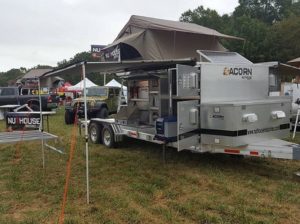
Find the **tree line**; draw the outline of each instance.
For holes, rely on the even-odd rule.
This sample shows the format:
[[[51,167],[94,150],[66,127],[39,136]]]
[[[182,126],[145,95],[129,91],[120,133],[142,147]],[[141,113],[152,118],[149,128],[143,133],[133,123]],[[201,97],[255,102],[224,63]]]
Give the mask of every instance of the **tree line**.
[[[275,61],[286,62],[300,56],[300,1],[293,3],[292,0],[239,0],[239,4],[235,9],[233,13],[229,14],[220,15],[214,10],[200,6],[193,10],[189,10],[181,14],[180,21],[195,23],[204,26],[214,29],[222,33],[244,38],[244,44],[239,41],[222,41],[224,46],[231,51],[235,51],[240,53],[253,62]]]

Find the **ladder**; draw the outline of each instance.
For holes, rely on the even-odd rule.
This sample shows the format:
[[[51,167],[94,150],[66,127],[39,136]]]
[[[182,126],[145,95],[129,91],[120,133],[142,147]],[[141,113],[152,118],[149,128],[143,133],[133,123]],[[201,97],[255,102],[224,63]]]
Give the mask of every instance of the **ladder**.
[[[298,106],[296,118],[294,126],[293,135],[292,139],[296,138],[295,137],[296,132],[298,124],[300,112],[300,107]]]
[[[126,107],[127,105],[127,98],[124,94],[123,85],[124,87],[123,82],[124,82],[122,79],[121,86],[121,87],[119,95],[118,105],[117,112],[119,112],[121,108],[122,107]]]

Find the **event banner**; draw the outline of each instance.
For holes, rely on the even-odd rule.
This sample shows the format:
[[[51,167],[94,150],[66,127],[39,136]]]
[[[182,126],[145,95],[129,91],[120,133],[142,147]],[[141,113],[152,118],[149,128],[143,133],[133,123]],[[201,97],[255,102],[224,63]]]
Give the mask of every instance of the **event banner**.
[[[96,58],[100,58],[101,55],[100,54],[101,50],[106,46],[104,45],[91,45],[91,52],[93,57]]]
[[[40,115],[38,114],[32,114],[24,112],[25,113],[16,112],[8,112],[6,115],[6,126],[8,130],[12,129],[13,130],[20,130],[35,129],[39,129],[40,123]]]
[[[101,53],[101,57],[102,61],[120,61],[121,57],[120,53],[120,49],[119,45],[115,45],[117,46],[113,46],[109,48],[103,49],[102,49],[100,53]]]

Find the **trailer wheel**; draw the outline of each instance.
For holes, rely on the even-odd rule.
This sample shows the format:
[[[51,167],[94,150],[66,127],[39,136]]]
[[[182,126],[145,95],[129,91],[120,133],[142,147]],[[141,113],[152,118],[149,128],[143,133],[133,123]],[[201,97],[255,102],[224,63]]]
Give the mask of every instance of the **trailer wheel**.
[[[65,123],[68,124],[73,124],[75,119],[74,113],[71,111],[66,110],[65,113]]]
[[[115,145],[114,134],[112,128],[109,126],[107,125],[103,127],[102,132],[102,143],[106,146],[110,148],[113,148]]]
[[[91,142],[95,144],[100,143],[101,143],[101,131],[100,126],[95,123],[91,123],[89,126],[89,138]]]

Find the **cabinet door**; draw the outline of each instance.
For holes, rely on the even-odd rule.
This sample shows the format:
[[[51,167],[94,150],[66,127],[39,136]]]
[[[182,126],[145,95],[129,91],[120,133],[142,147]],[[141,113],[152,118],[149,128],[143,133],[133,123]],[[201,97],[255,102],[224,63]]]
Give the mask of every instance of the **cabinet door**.
[[[197,67],[184,65],[177,65],[177,96],[180,97],[187,97],[198,96],[198,92],[200,87],[199,84],[199,77],[200,71]]]
[[[187,101],[182,101],[177,103],[177,142],[178,146],[177,147],[178,151],[184,150],[185,149],[189,149],[191,150],[199,145],[199,129],[200,125],[199,112],[197,105],[199,103],[198,100],[191,100]]]

